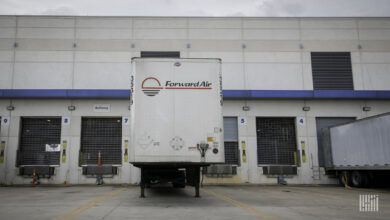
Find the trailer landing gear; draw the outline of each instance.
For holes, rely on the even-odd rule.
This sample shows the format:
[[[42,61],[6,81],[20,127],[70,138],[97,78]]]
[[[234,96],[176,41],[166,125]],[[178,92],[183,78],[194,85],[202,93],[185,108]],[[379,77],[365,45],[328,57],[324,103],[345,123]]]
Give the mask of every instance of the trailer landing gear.
[[[145,179],[145,169],[141,168],[141,175],[140,190],[141,188],[140,194],[140,198],[145,198],[145,184],[146,186]]]
[[[200,184],[200,167],[197,167],[193,170],[195,170],[194,177],[195,185],[194,183],[195,189],[195,197],[199,198],[200,196],[199,188]]]
[[[200,197],[200,166],[190,166],[192,167],[187,167],[185,172],[176,168],[169,168],[141,167],[140,195],[140,198],[145,198],[145,188],[152,183],[164,183],[171,182],[174,188],[185,188],[186,183],[191,186],[195,187],[195,197]]]

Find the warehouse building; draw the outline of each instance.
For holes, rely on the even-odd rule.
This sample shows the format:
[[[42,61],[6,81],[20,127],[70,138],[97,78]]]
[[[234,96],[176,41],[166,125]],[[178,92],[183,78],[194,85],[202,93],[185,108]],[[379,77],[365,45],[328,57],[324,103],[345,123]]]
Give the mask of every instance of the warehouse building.
[[[319,184],[336,183],[336,179],[325,173],[322,148],[321,131],[329,126],[383,113],[390,112],[390,18],[211,18],[189,17],[108,17],[0,16],[0,109],[1,125],[0,184],[29,184],[34,168],[39,175],[41,183],[58,184],[82,184],[95,183],[97,172],[103,172],[104,183],[139,183],[140,171],[128,163],[129,139],[129,108],[131,57],[221,58],[223,79],[225,150],[226,164],[207,168],[204,177],[204,183],[276,183],[280,176],[289,184]],[[103,171],[95,170],[98,160],[106,167]]]

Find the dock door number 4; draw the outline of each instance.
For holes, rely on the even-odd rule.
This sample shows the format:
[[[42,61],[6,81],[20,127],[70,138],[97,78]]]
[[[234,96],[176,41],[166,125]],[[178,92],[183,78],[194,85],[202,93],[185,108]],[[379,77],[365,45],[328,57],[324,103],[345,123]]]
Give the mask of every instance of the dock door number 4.
[[[2,125],[8,125],[9,124],[9,120],[11,120],[7,117],[3,117],[2,120]]]

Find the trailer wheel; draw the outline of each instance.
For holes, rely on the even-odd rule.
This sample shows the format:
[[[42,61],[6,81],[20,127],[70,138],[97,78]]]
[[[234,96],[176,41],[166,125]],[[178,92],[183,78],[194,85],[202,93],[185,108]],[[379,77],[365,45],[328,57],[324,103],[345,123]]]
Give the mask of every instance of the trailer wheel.
[[[368,177],[365,172],[359,171],[353,171],[350,176],[350,180],[352,186],[357,187],[364,187],[368,185]]]

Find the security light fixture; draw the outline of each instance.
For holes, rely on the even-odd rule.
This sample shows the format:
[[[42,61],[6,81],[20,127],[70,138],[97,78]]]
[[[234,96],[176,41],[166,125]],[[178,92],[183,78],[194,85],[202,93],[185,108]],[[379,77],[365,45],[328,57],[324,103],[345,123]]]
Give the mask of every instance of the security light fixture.
[[[7,106],[7,110],[12,111],[16,108],[12,105],[8,105],[10,106]]]
[[[362,110],[368,112],[366,111],[371,111],[371,107],[365,106],[362,108]]]
[[[310,111],[310,107],[309,106],[305,106],[301,109],[304,111]]]
[[[249,111],[250,109],[250,107],[248,106],[243,106],[242,109],[244,111]]]
[[[68,110],[71,111],[73,111],[77,108],[74,106],[68,106]]]
[[[191,48],[191,44],[189,43],[187,43],[186,46],[186,48]]]

